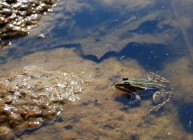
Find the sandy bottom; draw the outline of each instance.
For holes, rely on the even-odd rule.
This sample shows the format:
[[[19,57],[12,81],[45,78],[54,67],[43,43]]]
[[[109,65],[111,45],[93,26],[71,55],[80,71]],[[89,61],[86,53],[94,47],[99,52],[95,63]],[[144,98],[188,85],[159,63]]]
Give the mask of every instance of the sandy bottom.
[[[84,72],[91,80],[91,85],[89,85],[78,102],[65,106],[64,112],[60,115],[56,121],[35,130],[26,132],[21,136],[15,139],[30,140],[34,140],[38,139],[45,140],[61,139],[59,140],[76,139],[101,139],[99,140],[108,139],[136,140],[165,139],[192,139],[193,137],[192,133],[186,132],[179,118],[178,104],[181,102],[191,101],[190,94],[193,90],[193,76],[191,70],[190,63],[187,58],[183,58],[171,64],[166,65],[164,69],[160,74],[168,79],[171,83],[171,87],[173,87],[174,97],[173,101],[167,105],[156,114],[147,114],[152,103],[151,99],[143,100],[139,106],[135,107],[131,107],[127,105],[128,100],[121,95],[120,91],[117,91],[114,87],[115,82],[122,77],[128,76],[129,77],[140,77],[148,73],[134,60],[130,59],[119,62],[119,61],[113,58],[104,61],[98,64],[81,58],[75,53],[73,49],[67,49],[61,48],[52,51],[35,53],[21,58],[22,59],[11,59],[5,64],[0,66],[0,71],[1,75],[16,69],[29,65],[35,65],[44,67],[50,70],[64,70],[68,72]]]

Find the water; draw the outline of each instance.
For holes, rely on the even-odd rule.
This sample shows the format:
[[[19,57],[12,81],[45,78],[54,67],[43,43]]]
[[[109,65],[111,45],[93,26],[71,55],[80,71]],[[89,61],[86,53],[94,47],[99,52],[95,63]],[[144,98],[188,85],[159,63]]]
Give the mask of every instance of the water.
[[[65,110],[55,122],[44,126],[36,130],[28,131],[22,135],[15,138],[18,139],[86,139],[129,139],[133,140],[142,139],[192,139],[193,135],[193,114],[192,110],[193,100],[193,82],[192,63],[193,59],[192,34],[192,8],[193,2],[189,0],[181,2],[176,0],[166,1],[152,0],[154,1],[141,1],[127,0],[123,1],[113,0],[87,1],[71,0],[58,0],[57,5],[54,9],[54,12],[44,16],[41,20],[38,27],[32,30],[29,36],[12,41],[12,46],[6,51],[0,53],[1,63],[0,70],[2,75],[13,70],[29,65],[36,65],[45,67],[51,70],[64,70],[68,72],[85,72],[92,80],[92,85],[88,87],[86,91],[79,102],[66,106]],[[169,103],[156,114],[147,114],[152,104],[151,97],[143,100],[139,106],[131,107],[127,105],[128,99],[120,94],[114,87],[115,82],[121,78],[126,76],[131,77],[143,77],[151,71],[156,72],[160,75],[166,77],[170,82],[169,87],[174,91],[174,96],[170,104]],[[44,39],[37,38],[40,33],[45,35]]]

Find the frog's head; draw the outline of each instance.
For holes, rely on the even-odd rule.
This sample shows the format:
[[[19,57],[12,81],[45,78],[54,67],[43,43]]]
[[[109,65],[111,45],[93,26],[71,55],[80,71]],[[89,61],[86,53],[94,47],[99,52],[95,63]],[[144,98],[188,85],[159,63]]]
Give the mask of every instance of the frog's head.
[[[120,90],[125,91],[131,93],[129,92],[133,92],[132,89],[133,89],[130,83],[128,78],[127,77],[123,77],[125,78],[122,78],[122,80],[115,84],[115,87]]]
[[[125,91],[129,93],[137,92],[138,91],[143,90],[147,87],[144,87],[143,83],[140,82],[142,81],[138,81],[130,79],[130,80],[126,77],[125,77],[115,85],[116,88],[120,90]]]

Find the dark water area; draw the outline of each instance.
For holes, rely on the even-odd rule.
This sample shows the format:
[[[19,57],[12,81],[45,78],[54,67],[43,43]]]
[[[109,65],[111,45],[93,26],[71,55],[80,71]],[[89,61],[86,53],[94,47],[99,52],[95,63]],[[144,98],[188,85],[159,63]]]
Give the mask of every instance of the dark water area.
[[[187,132],[192,133],[193,133],[192,123],[193,119],[193,112],[191,108],[192,108],[193,104],[191,103],[185,103],[181,105],[179,109],[179,119],[183,125],[184,128]]]
[[[157,1],[144,7],[137,9],[139,10],[131,9],[127,14],[127,6],[113,7],[115,6],[110,7],[106,5],[99,2],[88,2],[90,1],[84,3],[92,6],[92,10],[89,8],[84,8],[73,15],[72,13],[63,11],[65,12],[63,14],[68,16],[66,23],[62,26],[56,26],[52,27],[51,31],[47,32],[43,31],[47,37],[43,40],[39,40],[37,36],[33,37],[26,37],[23,39],[16,40],[16,45],[18,42],[18,48],[9,48],[6,56],[1,56],[3,61],[0,61],[5,63],[6,57],[21,57],[37,51],[46,51],[46,50],[64,47],[65,48],[76,48],[77,52],[85,59],[88,59],[98,63],[102,61],[111,57],[119,58],[124,56],[124,58],[133,58],[139,61],[143,66],[153,70],[161,70],[162,64],[167,59],[173,59],[176,55],[178,60],[179,54],[172,49],[176,47],[179,48],[178,53],[181,52],[180,56],[186,54],[186,50],[180,46],[179,47],[172,43],[174,40],[179,38],[183,41],[183,34],[181,37],[181,32],[173,25],[168,23],[164,23],[167,17],[162,16],[159,15],[153,19],[148,19],[140,23],[137,28],[124,30],[118,36],[120,42],[131,38],[135,38],[139,35],[139,41],[128,40],[128,42],[121,46],[113,46],[110,49],[112,50],[104,50],[100,47],[94,46],[88,43],[91,47],[86,48],[84,42],[90,41],[89,36],[94,39],[94,43],[101,43],[106,42],[106,39],[104,41],[100,38],[106,37],[108,41],[109,32],[113,32],[114,29],[120,28],[121,24],[127,21],[128,18],[131,19],[131,23],[141,18],[148,16],[149,14],[161,10],[159,11],[169,10],[171,13],[171,3],[163,1]],[[160,36],[160,38],[165,35],[172,39],[170,42],[151,42],[151,39],[146,41],[140,42],[140,35],[155,36]],[[73,34],[75,28],[80,28],[82,34]],[[57,23],[64,22],[63,18],[58,18],[55,22]],[[168,32],[175,32],[175,37],[171,36]],[[93,54],[92,50],[95,48],[97,49],[97,54]],[[64,42],[69,42],[67,43],[60,43],[61,37]],[[89,52],[90,53],[85,52],[85,47]],[[160,65],[154,63],[158,61]],[[111,40],[109,40],[109,43],[114,42]],[[54,45],[58,43],[62,45]],[[119,51],[116,51],[118,47]],[[186,42],[181,42],[182,44]],[[118,45],[120,44],[116,42]],[[58,13],[59,11],[55,12]]]
[[[164,64],[165,63],[170,60],[174,59],[174,57],[176,57],[174,53],[168,49],[171,46],[167,46],[162,44],[145,44],[129,43],[128,45],[123,48],[120,52],[110,51],[106,53],[100,58],[99,59],[94,55],[85,55],[82,50],[81,47],[83,47],[79,44],[68,44],[52,47],[54,48],[50,48],[41,50],[39,51],[46,51],[55,49],[60,48],[75,48],[75,50],[80,56],[81,57],[86,60],[90,60],[96,63],[99,63],[107,59],[112,58],[116,58],[120,60],[129,59],[129,58],[134,59],[136,59],[144,69],[148,69],[152,71],[157,71],[161,70]],[[19,58],[23,56],[17,56],[17,51],[16,53],[15,49],[10,49],[8,53],[8,55],[13,55],[14,57],[15,58]],[[32,53],[32,52],[28,51],[30,52],[25,52],[25,55],[28,55]]]
[[[149,1],[143,0],[139,1],[127,0],[122,1],[114,0],[87,1],[74,0],[70,1],[66,0],[58,0],[52,12],[42,17],[36,28],[31,29],[30,33],[24,37],[9,39],[12,44],[7,49],[0,51],[0,65],[1,73],[9,72],[13,69],[22,67],[28,65],[41,65],[53,70],[61,69],[69,71],[83,71],[91,77],[95,84],[90,87],[83,100],[77,105],[72,105],[67,108],[58,120],[63,120],[52,124],[46,125],[40,129],[33,130],[17,137],[19,139],[25,139],[30,136],[34,139],[39,136],[41,138],[46,138],[43,132],[53,131],[51,136],[47,139],[54,139],[59,135],[66,138],[114,139],[118,139],[122,138],[129,139],[193,139],[193,114],[192,110],[193,102],[192,94],[193,88],[193,55],[192,28],[193,2],[189,0],[182,2],[175,0],[155,0]],[[119,95],[114,89],[114,83],[120,78],[124,76],[129,76],[134,78],[145,77],[149,72],[153,72],[166,78],[170,83],[166,89],[174,93],[173,99],[166,106],[159,111],[158,115],[147,116],[143,115],[148,112],[148,108],[152,105],[152,95],[142,98],[143,102],[136,106],[128,106],[129,98],[123,94]],[[80,126],[85,124],[85,129]],[[98,113],[95,117],[94,111]],[[155,130],[153,134],[149,133]],[[81,109],[82,113],[78,113]],[[53,128],[49,130],[53,126]]]
[[[157,28],[157,27],[159,23],[160,22],[162,21],[157,20],[153,21],[153,20],[151,21],[147,21],[141,25],[136,29],[129,31],[132,33],[142,34],[149,33],[147,34],[159,33],[164,32],[162,31],[166,30],[173,28],[169,26],[171,25],[163,25],[163,27],[161,28]]]

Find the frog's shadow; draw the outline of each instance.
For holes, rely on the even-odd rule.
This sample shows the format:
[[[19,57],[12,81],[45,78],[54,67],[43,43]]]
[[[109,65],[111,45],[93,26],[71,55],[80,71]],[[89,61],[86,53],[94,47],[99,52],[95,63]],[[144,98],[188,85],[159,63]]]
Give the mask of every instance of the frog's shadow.
[[[146,100],[151,100],[152,98],[153,93],[147,94],[149,95],[142,96],[142,92],[144,95],[146,93],[144,90],[143,93],[142,91],[140,95],[141,101],[137,103],[132,103],[135,99],[135,98],[131,96],[126,93],[123,94],[119,96],[115,97],[115,99],[114,100],[123,104],[124,105],[132,107],[136,107],[140,106],[140,103]]]

